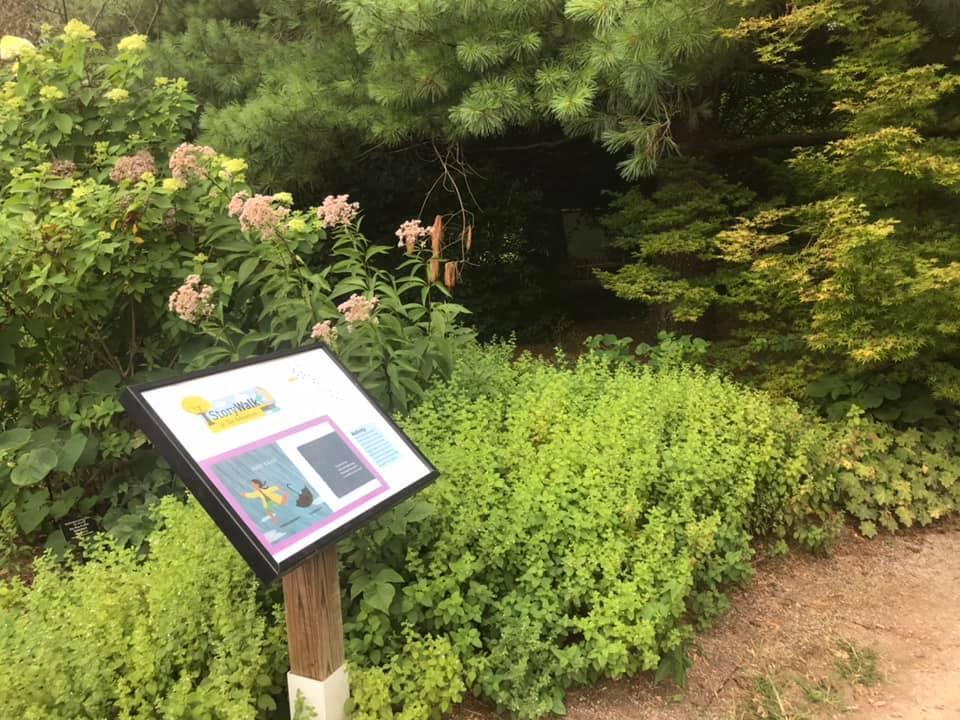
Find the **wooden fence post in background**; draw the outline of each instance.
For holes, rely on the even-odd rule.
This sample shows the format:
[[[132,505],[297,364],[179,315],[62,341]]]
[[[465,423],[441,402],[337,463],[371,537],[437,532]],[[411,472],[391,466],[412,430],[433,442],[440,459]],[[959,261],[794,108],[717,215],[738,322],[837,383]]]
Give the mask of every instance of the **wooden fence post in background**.
[[[344,706],[349,696],[348,682],[344,664],[344,648],[336,546],[330,544],[282,578],[291,669],[288,675],[288,687],[292,717],[299,692],[316,713],[318,720],[343,720],[345,716]]]

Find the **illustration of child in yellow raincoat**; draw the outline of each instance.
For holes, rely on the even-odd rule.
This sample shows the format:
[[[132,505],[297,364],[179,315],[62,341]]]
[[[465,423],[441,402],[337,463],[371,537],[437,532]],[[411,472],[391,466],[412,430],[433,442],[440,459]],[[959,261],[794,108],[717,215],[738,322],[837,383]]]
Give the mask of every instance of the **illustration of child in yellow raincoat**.
[[[277,515],[270,509],[272,504],[278,506],[282,506],[286,504],[288,498],[288,494],[275,485],[266,488],[264,483],[258,479],[251,479],[251,483],[254,489],[249,492],[242,493],[242,497],[253,500],[259,500],[262,504],[264,510],[274,525],[278,522]]]

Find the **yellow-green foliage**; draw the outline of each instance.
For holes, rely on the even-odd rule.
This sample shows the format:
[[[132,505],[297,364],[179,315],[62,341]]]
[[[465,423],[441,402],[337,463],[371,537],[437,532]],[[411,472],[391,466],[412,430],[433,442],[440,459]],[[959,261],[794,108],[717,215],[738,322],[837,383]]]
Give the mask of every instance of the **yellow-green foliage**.
[[[104,544],[90,551],[87,563],[64,570],[48,558],[39,562],[31,589],[19,584],[0,587],[0,652],[0,717],[36,720],[55,718],[161,718],[242,720],[263,717],[284,685],[286,636],[281,611],[262,601],[259,585],[243,561],[194,502],[186,505],[169,497],[156,511],[164,527],[150,535],[150,556],[145,562],[132,551]]]
[[[352,687],[352,710],[358,720],[431,720],[470,692],[526,719],[561,710],[566,688],[644,670],[682,679],[692,630],[727,607],[726,589],[750,576],[754,538],[793,541],[813,550],[829,549],[846,509],[859,520],[862,533],[930,521],[956,509],[960,496],[957,434],[891,433],[882,425],[854,417],[842,425],[826,424],[781,401],[696,369],[668,368],[657,372],[632,364],[614,368],[597,354],[559,367],[526,358],[511,366],[509,347],[465,354],[451,383],[435,388],[402,424],[444,473],[436,484],[340,544],[345,629]],[[90,550],[86,564],[63,569],[47,558],[40,563],[31,589],[19,584],[0,586],[0,718],[270,718],[281,712],[286,659],[283,614],[196,503],[165,500],[157,511],[160,529],[150,535],[148,556],[106,545]]]
[[[754,538],[791,541],[815,551],[829,551],[847,510],[858,518],[890,528],[924,522],[956,509],[960,494],[957,434],[892,433],[885,426],[856,418],[830,425],[802,413],[798,408],[696,369],[649,370],[629,363],[613,369],[596,354],[569,368],[523,359],[511,367],[508,348],[464,357],[452,383],[429,392],[427,401],[403,421],[406,428],[444,473],[436,485],[342,545],[348,650],[363,679],[357,701],[368,717],[430,717],[420,700],[438,691],[400,692],[401,678],[436,673],[439,664],[409,656],[409,632],[450,641],[435,647],[433,658],[448,653],[462,664],[462,682],[472,693],[524,718],[561,710],[566,688],[647,669],[682,679],[692,625],[705,623],[727,606],[726,588],[750,576]]]
[[[959,143],[949,130],[960,76],[941,63],[923,60],[938,57],[929,29],[920,22],[914,3],[897,0],[822,0],[780,17],[742,22],[735,35],[742,40],[755,40],[761,60],[810,74],[831,96],[836,126],[844,136],[816,149],[797,152],[791,163],[798,184],[810,185],[814,201],[754,215],[718,237],[718,256],[742,270],[730,293],[752,327],[743,333],[756,349],[813,354],[835,369],[845,366],[863,374],[888,371],[892,367],[926,384],[934,396],[956,403],[960,398],[960,372],[956,363],[960,334],[955,309],[960,303],[960,231],[954,210],[960,185]],[[828,66],[813,72],[814,58],[802,52],[807,38],[826,31],[839,50]]]
[[[409,631],[401,651],[383,666],[368,668],[353,667],[350,672],[351,692],[349,711],[353,720],[378,720],[392,717],[398,720],[423,720],[438,718],[463,698],[464,687],[462,662],[448,638],[420,637]]]
[[[613,272],[597,271],[601,283],[620,297],[650,304],[661,303],[669,305],[671,314],[678,321],[698,321],[712,304],[724,302],[722,287],[731,281],[729,269],[715,267],[715,235],[733,225],[737,213],[744,211],[756,197],[744,186],[727,181],[705,163],[675,159],[661,164],[656,188],[649,196],[638,186],[617,197],[611,205],[612,213],[604,218],[604,223],[615,235],[614,245],[630,253],[633,261]]]
[[[561,709],[565,688],[638,671],[681,667],[691,620],[706,621],[726,605],[724,586],[749,577],[754,534],[793,537],[818,547],[828,543],[836,530],[828,477],[832,429],[806,417],[793,404],[772,402],[765,396],[695,369],[658,373],[624,366],[614,370],[594,356],[566,369],[525,359],[512,368],[503,357],[487,353],[468,357],[453,384],[437,389],[403,424],[444,473],[436,486],[341,546],[348,591],[346,627],[349,651],[359,664],[402,664],[407,624],[420,634],[448,638],[463,667],[463,681],[474,693],[526,718]]]
[[[634,255],[633,262],[617,272],[601,274],[602,283],[624,298],[669,305],[675,320],[697,320],[711,307],[728,314],[735,347],[723,350],[727,367],[750,375],[765,387],[802,396],[807,382],[840,373],[869,380],[881,376],[926,385],[926,395],[956,404],[960,399],[960,327],[955,310],[960,304],[960,226],[955,209],[960,186],[960,148],[955,125],[960,80],[949,34],[920,4],[911,0],[813,0],[772,7],[770,16],[743,17],[735,30],[723,32],[757,57],[746,105],[734,101],[738,79],[731,79],[730,112],[746,140],[737,161],[726,165],[731,177],[749,175],[739,161],[752,168],[763,205],[752,203],[750,194],[718,173],[680,166],[661,176],[652,195],[635,188],[619,198],[610,219],[622,245]],[[790,77],[788,98],[760,96],[761,77]],[[785,164],[775,147],[799,144]],[[807,117],[791,108],[813,106]],[[758,10],[768,4],[742,3]]]
[[[897,432],[882,424],[856,418],[852,423],[839,457],[840,470],[838,482],[845,509],[859,521],[859,529],[867,538],[876,535],[879,527],[893,532],[902,526],[925,525],[960,508],[960,438],[956,432],[949,430],[923,433],[915,429]]]

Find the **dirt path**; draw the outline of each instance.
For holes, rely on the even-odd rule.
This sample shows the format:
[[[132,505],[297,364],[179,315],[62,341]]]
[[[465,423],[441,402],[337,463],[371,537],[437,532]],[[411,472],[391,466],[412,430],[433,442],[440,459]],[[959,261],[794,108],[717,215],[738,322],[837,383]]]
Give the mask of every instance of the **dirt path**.
[[[752,583],[732,598],[733,608],[710,630],[699,637],[686,692],[669,685],[653,687],[648,677],[617,681],[569,695],[567,705],[569,720],[824,720],[840,717],[851,720],[960,720],[960,521],[929,529],[869,541],[849,533],[831,558],[819,559],[801,555],[760,563]],[[465,712],[468,717],[491,716],[476,708]]]

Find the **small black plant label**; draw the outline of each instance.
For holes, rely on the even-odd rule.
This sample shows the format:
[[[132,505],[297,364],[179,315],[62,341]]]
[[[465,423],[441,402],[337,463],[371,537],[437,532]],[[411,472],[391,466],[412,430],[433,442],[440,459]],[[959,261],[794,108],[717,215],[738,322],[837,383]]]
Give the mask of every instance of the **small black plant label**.
[[[94,517],[83,517],[63,522],[61,526],[66,540],[71,543],[76,544],[83,539],[92,535],[99,531],[99,528]]]

